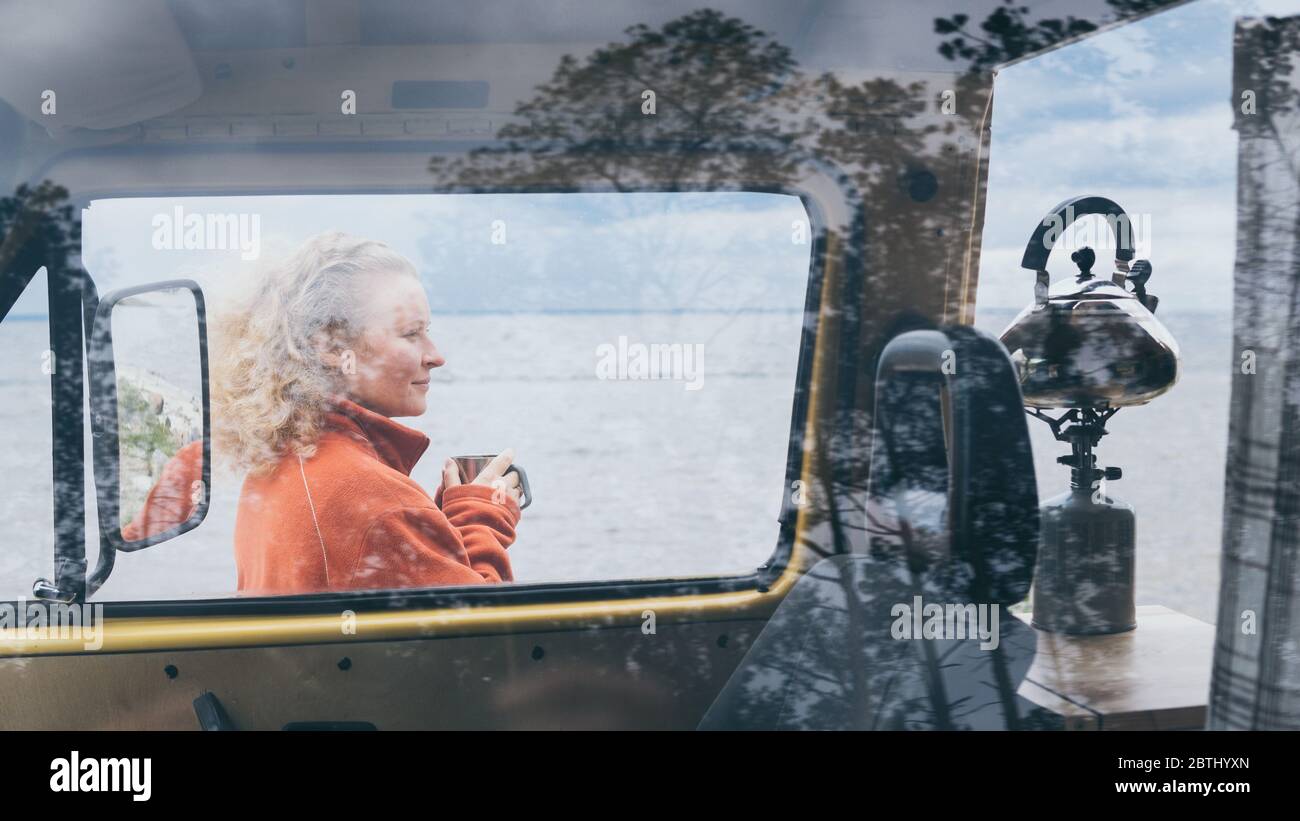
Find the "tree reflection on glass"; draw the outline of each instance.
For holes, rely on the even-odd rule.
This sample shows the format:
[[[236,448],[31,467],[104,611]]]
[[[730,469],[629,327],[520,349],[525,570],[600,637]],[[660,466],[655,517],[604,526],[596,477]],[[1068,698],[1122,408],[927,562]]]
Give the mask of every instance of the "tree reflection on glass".
[[[901,534],[869,487],[880,434],[874,414],[876,364],[888,341],[909,330],[972,321],[987,154],[982,148],[991,98],[990,68],[1097,29],[1103,18],[1127,17],[1169,5],[1168,0],[1110,0],[1107,15],[1040,20],[1015,3],[995,4],[978,25],[964,13],[934,20],[933,47],[955,71],[905,78],[893,71],[852,75],[804,70],[790,48],[744,21],[706,8],[660,26],[633,25],[623,39],[580,57],[565,55],[492,143],[458,157],[431,159],[432,178],[441,190],[613,191],[758,190],[797,192],[821,207],[813,236],[813,265],[822,289],[805,308],[805,341],[817,340],[819,358],[795,402],[810,400],[810,441],[797,419],[790,451],[812,481],[799,515],[797,558],[806,570],[824,558],[784,602],[785,628],[774,621],[761,637],[773,652],[751,653],[733,680],[749,697],[736,707],[736,726],[761,726],[774,698],[787,704],[791,691],[803,693],[782,721],[794,726],[1023,726],[1013,694],[1032,656],[1032,633],[1008,617],[1007,654],[1029,647],[1009,663],[996,654],[969,656],[967,646],[890,640],[889,606],[924,590],[952,601],[1008,605],[1022,598],[1032,568],[1036,534],[1013,526],[1003,534],[1005,553],[990,547],[975,573],[964,560],[928,577],[904,559],[914,548],[889,549]],[[996,475],[971,507],[1001,512],[1025,500],[1001,495]],[[998,411],[983,407],[981,425],[1024,425],[1024,410],[1012,401]],[[970,691],[991,683],[996,694],[991,703]],[[1033,486],[1027,439],[1020,456]],[[949,500],[941,483],[938,522]],[[630,197],[621,205],[635,216],[636,200]],[[968,548],[949,543],[952,556]]]

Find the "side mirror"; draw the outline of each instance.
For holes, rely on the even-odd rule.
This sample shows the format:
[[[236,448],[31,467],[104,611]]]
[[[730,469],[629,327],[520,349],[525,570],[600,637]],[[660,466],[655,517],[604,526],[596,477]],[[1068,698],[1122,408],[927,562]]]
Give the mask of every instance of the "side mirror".
[[[1038,499],[1028,428],[1017,376],[1007,352],[995,337],[966,326],[949,326],[941,329],[910,331],[892,338],[880,355],[875,384],[874,437],[870,470],[867,528],[871,538],[865,550],[831,555],[809,568],[790,589],[700,723],[700,729],[890,729],[1038,729],[1058,726],[1060,720],[1016,693],[1033,662],[1038,636],[1016,618],[1001,619],[1000,610],[1021,600],[1029,591],[1039,535]],[[956,628],[957,608],[967,615],[960,630],[933,638],[906,628],[937,604]],[[872,507],[891,507],[894,527],[872,516]]]
[[[95,480],[101,541],[100,565],[93,577],[94,586],[102,584],[116,551],[133,551],[163,542],[198,527],[207,514],[210,493],[210,422],[205,302],[200,287],[191,280],[171,280],[114,291],[100,300],[95,314],[88,357]]]
[[[877,369],[875,424],[880,436],[874,448],[868,497],[892,502],[907,564],[964,600],[1013,605],[1028,595],[1037,556],[1040,524],[1035,470],[1023,402],[1015,369],[1003,345],[990,335],[967,326],[949,326],[942,329],[913,331],[896,336],[883,349]]]

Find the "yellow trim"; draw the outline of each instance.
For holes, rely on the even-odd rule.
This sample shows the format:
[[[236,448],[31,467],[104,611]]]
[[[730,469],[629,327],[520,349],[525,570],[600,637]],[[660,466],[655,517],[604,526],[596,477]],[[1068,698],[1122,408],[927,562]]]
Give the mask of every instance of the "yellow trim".
[[[555,604],[495,606],[356,613],[350,620],[342,610],[338,615],[213,617],[203,616],[117,618],[96,625],[102,645],[91,651],[82,639],[15,639],[11,630],[0,630],[0,657],[15,656],[149,651],[375,641],[565,630],[580,626],[628,627],[642,625],[645,611],[652,610],[657,624],[767,618],[798,579],[807,550],[801,546],[807,523],[806,506],[799,506],[790,561],[766,593],[747,591],[689,596]],[[808,407],[805,423],[805,442],[815,442],[818,401],[832,356],[828,303],[836,289],[835,237],[828,237]],[[803,458],[801,476],[806,488],[813,486],[812,459]],[[351,624],[356,632],[343,632]]]
[[[95,652],[126,652],[361,641],[383,641],[570,629],[577,622],[623,627],[641,625],[646,610],[654,610],[656,622],[700,621],[704,611],[728,607],[727,616],[735,618],[740,607],[748,610],[771,594],[744,592],[685,597],[663,597],[622,601],[403,611],[393,613],[340,611],[338,615],[206,617],[154,617],[113,619],[96,626],[102,636],[102,646],[88,651],[84,639],[13,640],[11,631],[0,631],[0,655],[38,655]]]
[[[825,253],[826,265],[821,286],[817,330],[813,358],[813,366],[809,381],[809,400],[805,419],[804,454],[816,453],[817,422],[823,378],[832,372],[828,361],[831,356],[829,339],[838,339],[839,335],[830,326],[839,322],[840,312],[829,310],[831,296],[836,290],[838,270],[836,264],[837,237],[829,229]],[[798,507],[790,559],[782,575],[772,587],[782,598],[794,582],[794,576],[802,575],[804,562],[808,552],[803,545],[807,527],[807,504]],[[805,456],[801,461],[801,480],[805,489],[814,487],[813,460]]]

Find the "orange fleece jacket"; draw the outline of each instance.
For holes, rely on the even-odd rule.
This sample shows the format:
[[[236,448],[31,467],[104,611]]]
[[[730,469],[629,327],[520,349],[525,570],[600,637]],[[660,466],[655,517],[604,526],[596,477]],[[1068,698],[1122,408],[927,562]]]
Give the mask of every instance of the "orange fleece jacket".
[[[178,450],[163,467],[158,481],[150,490],[138,514],[127,524],[121,527],[121,537],[126,542],[139,541],[160,534],[187,521],[197,508],[193,488],[194,482],[202,480],[203,452],[202,439],[191,442]]]
[[[467,484],[438,491],[441,507],[408,475],[430,443],[425,435],[342,398],[328,411],[315,456],[301,459],[293,455],[284,456],[271,472],[245,478],[236,519],[235,548],[239,592],[244,595],[282,595],[336,590],[413,588],[493,583],[514,580],[506,548],[513,543],[520,512],[515,500],[493,501],[493,487]]]

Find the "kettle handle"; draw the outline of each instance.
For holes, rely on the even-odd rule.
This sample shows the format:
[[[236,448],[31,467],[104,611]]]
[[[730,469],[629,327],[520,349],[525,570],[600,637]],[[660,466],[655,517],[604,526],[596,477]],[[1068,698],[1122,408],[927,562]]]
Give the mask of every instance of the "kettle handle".
[[[1084,195],[1065,200],[1046,214],[1036,228],[1027,245],[1020,265],[1028,270],[1044,271],[1053,246],[1067,227],[1081,217],[1095,215],[1105,216],[1116,241],[1116,260],[1131,261],[1135,255],[1131,222],[1125,211],[1114,201],[1104,197],[1092,195]]]

